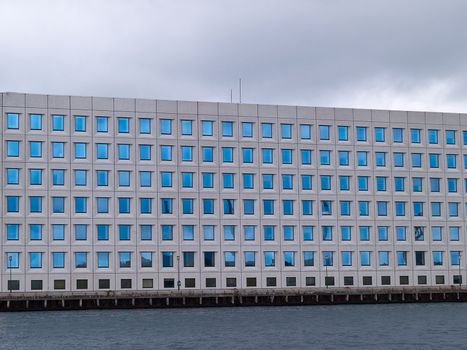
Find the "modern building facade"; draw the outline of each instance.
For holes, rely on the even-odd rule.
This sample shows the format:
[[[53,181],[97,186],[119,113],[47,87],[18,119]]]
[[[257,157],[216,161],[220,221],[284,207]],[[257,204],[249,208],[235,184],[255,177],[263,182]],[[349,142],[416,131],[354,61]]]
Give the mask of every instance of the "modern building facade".
[[[0,97],[1,117],[1,154],[0,291],[74,291],[275,288],[438,286],[460,284],[465,274],[466,260],[467,118],[465,114],[220,103],[2,93]]]

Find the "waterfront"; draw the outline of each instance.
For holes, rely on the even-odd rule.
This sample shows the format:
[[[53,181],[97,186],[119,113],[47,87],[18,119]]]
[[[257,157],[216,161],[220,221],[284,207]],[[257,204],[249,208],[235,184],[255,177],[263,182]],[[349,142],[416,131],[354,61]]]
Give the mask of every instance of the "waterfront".
[[[266,348],[313,349],[357,348],[362,349],[390,349],[467,348],[467,303],[437,303],[431,304],[342,305],[334,306],[260,307],[208,308],[184,309],[107,310],[0,313],[0,349],[6,349],[171,349],[262,349]]]

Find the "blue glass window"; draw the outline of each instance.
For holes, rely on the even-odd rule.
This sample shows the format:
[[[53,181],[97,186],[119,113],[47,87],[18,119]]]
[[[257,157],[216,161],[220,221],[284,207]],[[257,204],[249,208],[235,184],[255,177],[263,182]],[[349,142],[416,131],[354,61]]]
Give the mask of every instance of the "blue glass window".
[[[223,180],[223,187],[224,189],[229,188],[234,188],[234,174],[232,173],[224,173],[222,174]]]
[[[227,241],[234,241],[235,239],[235,226],[233,225],[224,225],[223,229],[224,231],[224,240]]]
[[[109,211],[109,198],[107,197],[97,197],[96,200],[96,207],[97,213],[108,213]]]
[[[130,145],[128,144],[118,144],[118,159],[121,160],[129,160],[130,158]]]
[[[161,236],[162,240],[173,240],[173,225],[161,225]]]
[[[323,266],[333,266],[333,258],[334,252],[330,251],[323,251]]]
[[[342,200],[339,202],[340,206],[340,215],[343,216],[350,216],[351,214],[351,201],[346,201],[348,200],[342,201]]]
[[[430,153],[429,156],[429,162],[430,168],[439,168],[439,154]]]
[[[330,126],[328,125],[319,125],[319,130],[320,140],[329,140],[330,138]]]
[[[321,150],[319,151],[320,157],[320,165],[330,165],[331,159],[331,151],[327,150]]]
[[[400,192],[405,191],[405,178],[401,177],[395,177],[394,180],[394,184],[395,190],[396,192]]]
[[[87,240],[87,225],[85,224],[75,224],[74,226],[75,236],[75,240]]]
[[[283,239],[286,241],[293,241],[294,239],[294,226],[290,225],[284,225],[283,228]]]
[[[173,252],[162,252],[162,263],[163,267],[173,267]]]
[[[301,164],[304,165],[311,165],[312,163],[312,151],[308,149],[301,149],[300,152]]]
[[[405,207],[406,203],[401,201],[396,201],[395,204],[395,212],[396,216],[405,216]]]
[[[30,130],[41,130],[42,128],[42,115],[40,114],[30,114]]]
[[[328,200],[322,200],[321,203],[321,214],[324,215],[332,215],[332,201]]]
[[[293,175],[289,174],[282,174],[282,189],[285,190],[289,190],[293,189]]]
[[[348,151],[338,151],[339,163],[340,166],[348,166],[349,164],[349,156],[350,152]]]
[[[294,213],[294,201],[292,200],[282,200],[283,211],[283,215],[293,215]]]
[[[29,142],[30,152],[30,157],[42,157],[42,142],[38,141],[31,141]],[[54,153],[54,158],[55,156],[55,152]],[[63,157],[63,152],[62,155],[61,157]],[[53,150],[55,151],[55,149]]]
[[[273,149],[268,148],[264,148],[262,149],[261,150],[262,156],[262,160],[263,164],[269,164],[273,163]]]
[[[411,154],[412,162],[412,167],[414,168],[418,168],[422,167],[422,154],[420,153],[413,153]]]
[[[75,259],[75,267],[78,268],[87,268],[87,252],[76,252],[74,253]]]
[[[264,138],[272,138],[272,123],[263,123],[261,124],[262,136]]]
[[[19,196],[6,196],[7,206],[7,212],[19,212]]]
[[[304,241],[311,241],[313,240],[314,228],[313,226],[305,225],[306,226],[302,226],[303,238]]]
[[[172,214],[173,212],[173,199],[171,198],[161,198],[161,213],[164,214]]]
[[[359,226],[359,237],[360,241],[369,241],[370,239],[370,227],[368,226]]]
[[[394,167],[404,167],[404,153],[400,152],[395,152],[394,151],[393,156]]]
[[[86,116],[79,115],[75,115],[77,116],[74,116],[74,130],[77,132],[85,132],[86,130]]]
[[[369,202],[367,201],[360,201],[358,202],[359,212],[359,216],[369,216]]]
[[[143,224],[145,225],[140,225],[140,228],[141,240],[152,240],[152,225]]]
[[[255,213],[255,201],[252,199],[243,199],[243,214],[246,215],[254,215]]]
[[[7,236],[7,240],[19,240],[19,224],[7,224],[6,226]]]
[[[451,145],[456,143],[456,131],[454,130],[446,130],[446,144]]]
[[[151,132],[151,119],[149,118],[139,118],[139,133],[142,134],[150,134]]]
[[[202,121],[201,122],[202,136],[213,136],[214,130],[214,122],[209,120],[204,120]]]
[[[87,170],[77,169],[78,170],[74,170],[74,182],[76,186],[86,186],[87,184]]]
[[[375,152],[375,165],[378,167],[382,167],[386,166],[386,152]]]
[[[53,268],[64,268],[65,266],[65,253],[63,252],[53,252],[52,255]]]
[[[119,240],[124,241],[132,240],[131,239],[131,225],[123,224],[119,225],[118,226]]]
[[[203,206],[203,214],[210,215],[214,214],[214,199],[206,199],[206,198],[202,200]]]
[[[85,159],[87,156],[87,144],[85,143],[74,143],[75,158],[80,159]]]
[[[350,251],[342,251],[341,254],[342,262],[342,266],[352,266],[352,252]]]
[[[232,137],[233,135],[233,124],[235,124],[231,121],[222,121],[222,136],[225,137]]]
[[[387,241],[388,239],[388,227],[386,226],[379,226],[377,227],[378,239],[380,241]]]
[[[7,145],[7,156],[10,157],[19,157],[19,149],[20,141],[16,141],[8,140],[10,141],[6,141]]]
[[[364,151],[358,151],[357,154],[357,165],[360,166],[367,166],[368,164],[368,152]]]
[[[331,176],[329,175],[321,175],[320,178],[321,186],[321,190],[331,190]]]
[[[244,225],[243,228],[244,235],[244,239],[247,241],[255,240],[255,228],[257,228],[253,225]]]
[[[358,127],[360,126],[356,127],[356,137],[357,141],[367,141],[367,128],[365,127]]]
[[[203,225],[203,239],[206,241],[212,241],[214,240],[215,232],[214,225]]]
[[[140,214],[148,214],[152,213],[152,198],[140,198]]]
[[[6,171],[7,180],[7,184],[13,184],[11,185],[19,184],[19,174],[20,170],[17,168],[7,168]]]
[[[184,161],[189,161],[189,162],[193,161],[193,147],[191,146],[181,146],[181,160]]]
[[[75,207],[75,213],[86,213],[87,211],[87,197],[74,197]]]
[[[213,188],[214,186],[214,173],[208,172],[210,173],[202,173],[202,180],[203,188]]]
[[[161,187],[172,187],[172,172],[162,172],[160,173],[161,183]]]
[[[61,131],[65,130],[65,116],[63,115],[56,114],[52,115],[52,130],[55,131]]]
[[[441,241],[442,239],[442,227],[440,226],[433,226],[431,227],[432,239],[434,241]]]
[[[304,190],[312,190],[312,175],[301,175],[301,189]]]
[[[350,189],[350,176],[346,176],[342,175],[344,176],[339,176],[339,187],[341,191],[349,191]]]
[[[130,198],[124,197],[119,197],[118,200],[118,207],[119,213],[130,213]]]
[[[109,252],[97,252],[97,267],[100,268],[109,268]]]
[[[172,120],[170,119],[160,119],[160,134],[165,135],[171,135],[172,133]]]
[[[231,163],[233,162],[233,158],[234,148],[232,147],[222,147],[222,150],[223,162],[227,163]]]
[[[142,160],[151,160],[151,145],[144,144],[140,144],[139,147],[139,159]]]
[[[103,116],[100,116],[96,117],[96,131],[99,132],[108,132],[108,119],[110,118]]]
[[[446,157],[447,168],[453,169],[457,168],[457,156],[454,154],[447,154]]]
[[[126,117],[119,117],[118,119],[117,117],[118,131],[120,133],[129,133],[130,129],[130,119]]]
[[[386,191],[387,189],[387,178],[382,176],[377,176],[376,179],[376,187],[377,191]]]
[[[368,191],[368,177],[366,176],[359,176],[357,177],[358,183],[358,190],[361,191]]]
[[[341,240],[344,241],[350,241],[351,239],[352,231],[352,227],[350,226],[342,226],[340,227],[341,235]]]
[[[184,135],[192,135],[193,132],[192,127],[193,121],[191,120],[181,120],[181,134]]]
[[[184,225],[183,224],[182,229],[183,240],[194,240],[194,226],[192,225]]]
[[[263,215],[274,215],[274,200],[268,199],[263,199]]]
[[[97,186],[108,186],[108,175],[109,171],[107,170],[96,170],[96,178]]]
[[[44,253],[38,252],[30,252],[29,255],[30,264],[30,268],[42,268],[42,254]]]
[[[274,251],[265,251],[264,254],[264,263],[266,267],[274,267],[275,265],[275,256],[276,252]]]
[[[253,123],[251,122],[243,122],[241,123],[242,127],[242,137],[249,138],[253,137]]]
[[[308,124],[300,124],[300,138],[303,140],[310,140],[311,138],[311,128],[312,126]]]
[[[284,139],[291,139],[292,137],[292,124],[281,124],[280,126],[281,134],[281,138]]]
[[[150,171],[139,171],[140,187],[151,187],[152,185],[152,172]]]
[[[7,128],[10,129],[19,129],[19,114],[17,113],[7,113]]]
[[[421,130],[419,129],[412,129],[410,130],[411,138],[411,142],[414,143],[420,143],[421,141]]]
[[[108,146],[110,145],[106,144],[99,143],[95,145],[97,146],[96,147],[97,159],[108,159]]]
[[[388,202],[384,201],[377,201],[377,215],[380,216],[387,216],[388,214]]]
[[[213,159],[214,147],[210,146],[203,146],[202,149],[202,158],[203,162],[213,162]]]
[[[109,225],[105,224],[98,224],[97,226],[96,224],[97,230],[97,239],[100,240],[109,240]]]
[[[29,197],[30,211],[32,213],[38,213],[42,212],[42,197],[38,196],[31,196]]]
[[[263,228],[263,232],[264,240],[267,241],[271,241],[275,239],[275,227],[271,225],[264,225]]]
[[[370,252],[368,251],[360,251],[360,265],[363,266],[370,266],[371,263],[370,258]]]
[[[413,177],[412,180],[412,184],[413,192],[422,192],[423,190],[423,178],[419,177]]]
[[[254,159],[254,149],[252,148],[242,148],[242,159],[243,163],[253,163]]]
[[[244,173],[242,174],[243,182],[243,188],[246,189],[253,189],[254,187],[254,174],[250,173]]]
[[[182,187],[185,188],[192,188],[193,186],[193,173],[191,172],[183,172],[181,173],[182,183]]]
[[[174,146],[168,145],[162,145],[160,146],[161,154],[161,161],[171,161],[172,159],[172,147]]]
[[[38,224],[30,224],[29,226],[30,236],[30,240],[42,240],[42,225]]]
[[[385,142],[385,128],[383,127],[375,127],[374,132],[375,138],[375,142]]]
[[[428,142],[431,144],[438,144],[438,138],[439,130],[435,129],[429,129],[428,132]]]
[[[338,140],[341,141],[348,141],[348,126],[338,126]],[[329,140],[329,137],[328,138]]]
[[[393,137],[393,142],[396,143],[402,143],[403,141],[403,129],[401,128],[394,128],[392,129]]]
[[[226,215],[234,215],[234,199],[223,199],[223,213]]]
[[[118,171],[118,185],[122,187],[126,187],[130,186],[131,176],[131,172],[126,170],[120,170],[122,171]]]

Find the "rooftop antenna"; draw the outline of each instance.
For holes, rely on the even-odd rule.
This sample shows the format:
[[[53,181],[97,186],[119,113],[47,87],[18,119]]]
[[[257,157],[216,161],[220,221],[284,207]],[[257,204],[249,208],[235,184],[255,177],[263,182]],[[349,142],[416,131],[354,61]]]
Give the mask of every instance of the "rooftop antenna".
[[[230,91],[230,103],[233,103],[233,92],[231,88]]]
[[[239,102],[241,105],[242,101],[242,80],[243,79],[239,78]]]

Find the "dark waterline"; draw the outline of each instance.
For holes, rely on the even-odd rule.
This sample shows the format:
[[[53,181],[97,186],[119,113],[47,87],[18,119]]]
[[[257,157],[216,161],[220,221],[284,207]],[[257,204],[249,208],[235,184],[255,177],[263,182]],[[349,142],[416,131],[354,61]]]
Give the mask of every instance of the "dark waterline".
[[[278,307],[246,307],[222,308],[118,310],[0,313],[0,349],[144,349],[323,349],[349,348],[358,349],[467,349],[467,303],[437,303],[433,304],[403,304]]]

